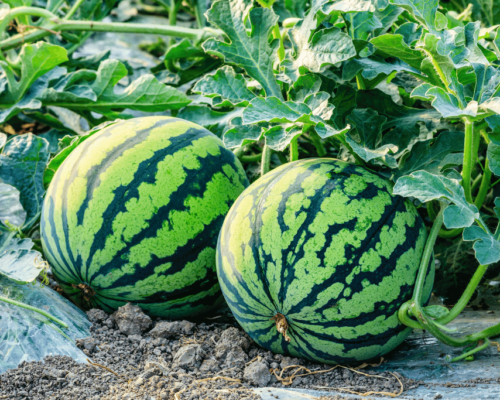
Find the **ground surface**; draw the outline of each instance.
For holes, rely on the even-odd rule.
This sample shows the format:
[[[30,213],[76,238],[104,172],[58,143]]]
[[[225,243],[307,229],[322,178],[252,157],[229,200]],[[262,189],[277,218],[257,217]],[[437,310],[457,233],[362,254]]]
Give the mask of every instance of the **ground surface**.
[[[91,330],[92,336],[77,343],[95,364],[79,364],[64,356],[47,357],[44,362],[26,362],[0,376],[0,399],[58,399],[62,400],[79,399],[129,399],[160,400],[229,399],[248,400],[261,398],[251,390],[257,387],[302,388],[309,389],[345,391],[351,393],[383,392],[394,394],[416,387],[422,383],[404,378],[398,373],[378,372],[377,368],[365,367],[358,370],[322,364],[316,364],[271,353],[257,347],[229,316],[220,316],[204,323],[153,321],[136,311],[111,318],[100,310],[92,310],[87,314],[94,324]],[[324,398],[340,400],[342,396],[333,396]]]

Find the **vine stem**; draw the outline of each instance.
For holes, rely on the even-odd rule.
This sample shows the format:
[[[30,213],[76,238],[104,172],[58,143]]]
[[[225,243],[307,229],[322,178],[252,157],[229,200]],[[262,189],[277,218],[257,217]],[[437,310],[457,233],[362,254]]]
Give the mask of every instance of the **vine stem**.
[[[295,137],[290,143],[290,162],[296,161],[299,159],[298,150],[298,137]]]
[[[16,18],[24,15],[28,15],[46,18],[57,18],[57,16],[48,10],[36,7],[30,7],[24,6],[22,7],[18,7],[11,10],[3,18],[0,23],[0,36],[7,28],[10,22]],[[0,49],[4,49],[1,45],[0,41]],[[49,31],[45,33],[50,34]]]
[[[65,20],[69,20],[76,12],[81,5],[85,0],[76,0],[72,7],[64,17],[63,19]]]
[[[436,216],[425,245],[420,264],[412,300],[418,304],[422,304],[423,292],[429,263],[433,253],[434,245],[438,235],[440,229],[443,224],[443,215],[445,207],[442,204],[440,210]]]
[[[484,202],[490,187],[492,172],[489,167],[489,161],[488,156],[485,161],[483,177],[482,178],[480,187],[477,195],[474,202],[475,206],[480,210]],[[485,140],[486,144],[489,144],[490,141],[487,135],[481,130],[481,134]]]
[[[262,153],[258,154],[250,155],[243,155],[240,157],[240,161],[243,163],[252,163],[260,161],[262,158]]]
[[[270,169],[270,164],[271,160],[272,150],[269,146],[265,145],[264,146],[261,158],[261,176],[265,175]]]
[[[317,153],[319,157],[324,157],[327,153],[319,135],[314,131],[310,130],[309,134],[316,149]]]
[[[46,12],[48,15],[34,14],[32,15],[45,16],[52,19],[53,24],[49,26],[50,30],[55,31],[77,31],[100,32],[136,33],[151,34],[158,34],[168,36],[197,40],[201,40],[204,38],[221,36],[223,32],[217,29],[208,28],[198,29],[194,29],[175,26],[171,26],[152,24],[137,24],[113,22],[77,21],[69,20],[65,21],[54,18],[52,13]],[[18,34],[11,37],[0,42],[0,50],[7,50],[18,47],[23,44],[39,40],[47,36],[52,34],[50,31],[37,29],[24,34]],[[42,9],[32,8],[38,11]]]
[[[464,156],[463,161],[462,180],[466,199],[469,203],[473,203],[471,191],[471,174],[473,166],[474,152],[474,123],[470,120],[464,117],[465,129]]]
[[[38,313],[57,323],[63,327],[64,328],[68,328],[68,325],[62,321],[46,312],[38,308],[28,305],[24,303],[13,300],[3,296],[0,296],[0,301],[3,301],[7,303],[27,309]]]
[[[436,319],[436,322],[445,325],[455,319],[467,305],[475,291],[475,290],[485,273],[487,269],[487,265],[480,265],[477,269],[463,293],[459,300],[456,303],[447,315],[440,318]]]

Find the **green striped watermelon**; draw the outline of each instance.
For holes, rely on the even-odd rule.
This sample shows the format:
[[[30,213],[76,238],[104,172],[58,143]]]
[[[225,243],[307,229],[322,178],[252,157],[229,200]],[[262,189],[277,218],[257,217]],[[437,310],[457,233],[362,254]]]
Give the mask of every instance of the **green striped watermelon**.
[[[57,281],[74,302],[83,308],[98,307],[110,312],[129,302],[137,304],[150,315],[171,318],[191,317],[214,308],[222,299],[215,269],[217,237],[226,214],[235,200],[248,184],[244,170],[231,151],[227,150],[216,136],[200,126],[180,119],[164,117],[144,117],[116,123],[96,133],[76,148],[58,169],[48,189],[44,202],[41,223],[42,245]]]
[[[384,354],[395,348],[407,337],[411,330],[398,322],[397,312],[402,303],[410,299],[427,236],[423,221],[410,201],[392,195],[391,183],[360,167],[332,159],[307,159],[284,165],[265,175],[244,191],[229,211],[219,237],[217,252],[217,271],[222,291],[235,317],[251,338],[263,347],[275,352],[327,363],[345,363],[370,359]],[[430,296],[435,272],[432,266],[426,284],[426,291]]]

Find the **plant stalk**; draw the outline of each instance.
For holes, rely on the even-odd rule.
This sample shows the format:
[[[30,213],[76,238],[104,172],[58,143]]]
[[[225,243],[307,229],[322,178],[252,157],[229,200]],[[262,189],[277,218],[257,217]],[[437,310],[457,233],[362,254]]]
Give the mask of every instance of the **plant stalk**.
[[[27,309],[38,313],[57,323],[63,327],[64,328],[68,328],[68,325],[62,321],[57,318],[38,308],[28,305],[24,303],[13,300],[3,296],[0,296],[0,301],[3,301],[7,303]]]
[[[460,298],[446,316],[436,319],[436,322],[445,325],[455,319],[463,310],[467,305],[470,300],[487,269],[487,265],[480,265],[477,269],[463,293]]]
[[[260,161],[262,158],[262,153],[258,154],[252,155],[243,155],[240,157],[240,161],[243,163],[252,163]]]
[[[471,191],[471,173],[473,168],[474,150],[474,123],[467,118],[464,118],[465,128],[464,156],[463,163],[462,178],[462,182],[464,189],[466,199],[469,203],[473,203]]]
[[[309,135],[316,149],[317,153],[319,157],[324,157],[327,153],[325,148],[322,142],[320,136],[313,130],[309,130]]]
[[[76,12],[81,5],[85,0],[76,0],[72,7],[64,17],[63,19],[65,20],[69,20]]]
[[[56,23],[48,26],[49,30],[62,32],[67,31],[109,32],[133,33],[154,34],[197,40],[201,40],[204,38],[221,36],[223,32],[217,29],[208,28],[198,29],[194,29],[175,26],[170,26],[150,24],[137,24],[114,22],[76,21],[61,21],[56,18]],[[7,39],[0,41],[0,50],[4,51],[21,46],[23,44],[39,40],[53,33],[45,30],[33,30],[22,35],[20,34],[14,35]]]
[[[264,146],[261,158],[261,176],[265,175],[270,169],[270,165],[272,153],[272,149],[267,145],[264,145]]]
[[[297,161],[299,159],[298,148],[298,137],[295,137],[290,143],[290,160],[289,162]]]

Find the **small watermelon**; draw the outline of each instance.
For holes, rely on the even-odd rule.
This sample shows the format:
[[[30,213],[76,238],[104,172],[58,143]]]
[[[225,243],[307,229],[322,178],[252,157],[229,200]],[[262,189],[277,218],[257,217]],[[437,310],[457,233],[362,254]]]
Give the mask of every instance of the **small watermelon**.
[[[143,117],[120,122],[100,130],[77,147],[59,167],[49,187],[44,201],[41,222],[42,244],[56,280],[73,301],[83,308],[98,307],[110,312],[129,302],[137,304],[150,315],[175,319],[195,316],[209,311],[222,301],[216,273],[216,241],[224,218],[232,204],[248,184],[244,170],[231,151],[225,149],[220,139],[202,127],[180,119],[165,117]]]
[[[219,237],[217,252],[217,271],[222,291],[235,317],[253,340],[268,350],[325,363],[347,363],[365,360],[383,355],[395,348],[408,336],[411,330],[399,323],[397,315],[399,307],[411,297],[427,235],[423,222],[412,203],[406,199],[393,195],[390,182],[358,166],[332,159],[307,159],[284,165],[263,176],[244,191],[229,211]],[[425,289],[428,296],[433,286],[434,271],[431,267]]]

